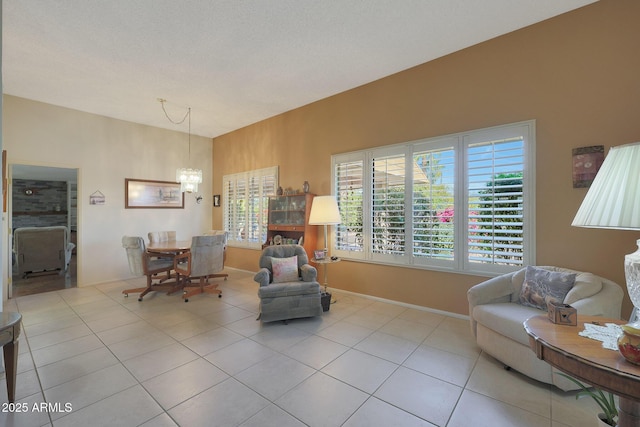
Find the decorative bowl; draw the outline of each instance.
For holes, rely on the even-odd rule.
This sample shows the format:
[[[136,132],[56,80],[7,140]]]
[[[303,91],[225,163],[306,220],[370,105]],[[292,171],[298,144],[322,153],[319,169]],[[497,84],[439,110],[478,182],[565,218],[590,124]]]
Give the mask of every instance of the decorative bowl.
[[[640,365],[640,328],[636,327],[639,325],[621,325],[622,332],[617,341],[619,351],[626,360],[636,365]]]

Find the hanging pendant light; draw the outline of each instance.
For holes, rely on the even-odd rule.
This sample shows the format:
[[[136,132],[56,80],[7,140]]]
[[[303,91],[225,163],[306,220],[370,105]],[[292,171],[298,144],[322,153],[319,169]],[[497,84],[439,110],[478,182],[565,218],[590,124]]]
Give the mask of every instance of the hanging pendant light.
[[[198,184],[202,183],[202,170],[198,169],[184,167],[176,169],[176,181],[181,184],[181,192],[198,192]],[[172,120],[167,113],[164,104],[167,101],[163,99],[158,99],[162,106],[164,112],[169,121],[175,124],[182,124],[188,117],[188,151],[189,161],[190,163],[191,131],[191,109],[189,106],[185,115],[182,120],[178,121]]]

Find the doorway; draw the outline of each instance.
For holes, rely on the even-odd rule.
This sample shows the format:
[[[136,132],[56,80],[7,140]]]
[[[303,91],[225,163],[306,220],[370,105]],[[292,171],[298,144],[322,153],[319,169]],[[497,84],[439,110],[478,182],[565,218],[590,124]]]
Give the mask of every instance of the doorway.
[[[46,292],[68,288],[77,287],[78,220],[77,205],[78,169],[17,164],[9,165],[10,184],[9,189],[9,249],[10,257],[9,264],[12,274],[9,289],[9,298]],[[14,234],[17,229],[22,229],[19,234],[24,232],[26,228],[35,228],[45,232],[49,227],[66,227],[66,245],[67,251],[59,256],[60,262],[43,261],[42,266],[36,265],[25,266],[25,255],[14,252]],[[55,245],[61,245],[60,238],[54,238]],[[39,244],[38,250],[42,249]]]

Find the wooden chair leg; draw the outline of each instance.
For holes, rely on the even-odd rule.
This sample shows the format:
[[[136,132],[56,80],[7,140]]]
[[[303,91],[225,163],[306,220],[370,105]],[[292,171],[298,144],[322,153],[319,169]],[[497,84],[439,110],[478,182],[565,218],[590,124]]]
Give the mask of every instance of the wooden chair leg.
[[[216,274],[218,275],[213,275],[202,277],[199,280],[198,286],[184,286],[183,297],[184,301],[187,302],[191,296],[204,293],[217,294],[220,299],[222,295],[221,289],[217,289],[219,285],[213,283],[209,284],[208,281],[209,278],[218,277],[224,277],[226,281],[226,274]]]

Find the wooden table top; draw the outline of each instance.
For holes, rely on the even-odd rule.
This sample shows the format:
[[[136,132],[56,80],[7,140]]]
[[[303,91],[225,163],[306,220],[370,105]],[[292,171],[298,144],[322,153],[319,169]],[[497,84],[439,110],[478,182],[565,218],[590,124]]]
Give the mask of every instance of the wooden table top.
[[[192,241],[190,240],[177,240],[173,241],[169,241],[150,243],[147,246],[147,250],[151,252],[180,252],[190,250]]]
[[[533,316],[524,323],[524,327],[529,336],[530,346],[539,359],[543,360],[562,371],[589,384],[634,401],[640,400],[640,366],[630,363],[617,351],[605,349],[600,341],[580,336],[578,332],[583,331],[585,323],[597,323],[603,325],[607,323],[625,324],[626,321],[593,316],[577,316],[577,326],[560,325],[552,323],[547,316]]]

